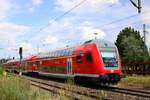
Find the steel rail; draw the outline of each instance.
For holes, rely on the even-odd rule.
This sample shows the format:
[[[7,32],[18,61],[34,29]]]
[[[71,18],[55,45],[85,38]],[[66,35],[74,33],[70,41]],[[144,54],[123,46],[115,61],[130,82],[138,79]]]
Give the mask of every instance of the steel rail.
[[[142,90],[136,90],[130,89],[120,88],[116,87],[104,86],[100,88],[91,88],[80,86],[78,87],[73,85],[70,87],[74,89],[70,90],[64,87],[68,86],[66,85],[68,84],[57,82],[56,82],[48,80],[49,81],[40,79],[35,78],[37,79],[33,78],[26,77],[24,78],[28,79],[33,82],[40,82],[38,83],[46,85],[48,86],[57,88],[69,91],[75,93],[79,95],[85,95],[83,96],[91,97],[93,99],[98,99],[100,98],[101,90],[108,91],[113,93],[116,92],[114,93],[119,93],[128,95],[133,96],[145,98],[150,98],[150,92]]]
[[[68,85],[62,83],[58,83],[50,81],[47,81],[47,83],[44,79],[44,81],[37,79],[25,77],[23,75],[23,78],[28,79],[31,83],[31,85],[35,86],[48,91],[55,93],[55,94],[59,94],[59,90],[61,90],[61,89],[66,91],[67,93],[68,94],[65,96],[70,97],[74,99],[81,100],[82,100],[82,98],[89,100],[98,100],[100,97],[100,95],[91,94],[88,90],[87,92],[87,89],[83,91],[84,90],[72,89],[71,90],[65,87]],[[67,95],[69,94],[74,94],[70,96],[71,95]],[[76,87],[70,86],[74,88]],[[51,87],[53,88],[50,88]]]
[[[115,87],[107,87],[106,91],[108,88],[108,91],[116,92],[125,94],[130,95],[141,97],[146,98],[150,98],[150,92],[146,91],[138,90],[128,89]]]

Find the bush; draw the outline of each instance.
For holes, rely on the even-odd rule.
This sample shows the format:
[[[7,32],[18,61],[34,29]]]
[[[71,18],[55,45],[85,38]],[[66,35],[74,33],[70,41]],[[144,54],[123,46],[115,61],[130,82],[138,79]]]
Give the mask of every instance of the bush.
[[[0,65],[0,75],[4,74],[3,73],[3,69]]]

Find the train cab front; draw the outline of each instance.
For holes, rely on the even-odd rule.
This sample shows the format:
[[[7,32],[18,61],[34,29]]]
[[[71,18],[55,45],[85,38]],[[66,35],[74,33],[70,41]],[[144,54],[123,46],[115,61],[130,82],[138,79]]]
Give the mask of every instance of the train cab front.
[[[98,66],[97,67],[99,71],[99,78],[100,82],[107,83],[118,83],[120,81],[121,75],[121,66],[119,54],[116,46],[110,42],[106,41],[101,41],[97,40],[96,43],[98,51],[99,57],[99,59],[100,63],[96,65]]]

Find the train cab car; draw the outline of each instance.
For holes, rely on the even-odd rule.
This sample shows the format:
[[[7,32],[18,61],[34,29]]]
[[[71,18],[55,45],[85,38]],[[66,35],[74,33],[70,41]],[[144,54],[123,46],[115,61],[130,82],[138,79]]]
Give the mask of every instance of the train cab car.
[[[91,40],[84,43],[80,45],[69,48],[66,48],[58,50],[51,51],[47,53],[44,53],[39,56],[40,66],[38,72],[43,75],[53,76],[57,78],[66,78],[71,77],[76,79],[83,78],[90,78],[95,81],[107,83],[114,83],[119,81],[120,80],[121,72],[121,66],[119,54],[117,49],[115,45],[110,42],[104,40],[100,40],[99,39],[95,40]]]
[[[77,66],[76,67],[74,71],[75,76],[81,76],[90,77],[94,79],[99,82],[110,83],[115,83],[119,81],[121,76],[121,66],[119,54],[117,49],[115,45],[110,42],[104,40],[100,40],[98,39],[96,40],[92,40],[85,42],[82,46],[75,48],[76,58],[76,64],[73,66]]]

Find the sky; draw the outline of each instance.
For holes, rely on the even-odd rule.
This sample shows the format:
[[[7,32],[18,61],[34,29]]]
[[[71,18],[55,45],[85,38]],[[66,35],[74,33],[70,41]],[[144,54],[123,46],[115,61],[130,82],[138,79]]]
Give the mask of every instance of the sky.
[[[23,47],[23,53],[24,57],[39,53],[40,52],[45,52],[67,46],[70,46],[74,44],[78,44],[84,41],[95,38],[99,38],[104,39],[110,41],[114,43],[116,40],[118,34],[123,28],[128,27],[132,27],[141,32],[141,36],[143,36],[142,27],[143,24],[146,24],[147,31],[146,38],[146,43],[149,48],[150,46],[150,5],[150,0],[142,0],[142,12],[138,15],[137,9],[131,4],[130,0],[85,0],[83,3],[83,0],[0,0],[0,58],[7,58],[18,57],[18,51],[19,47]],[[137,0],[133,0],[133,1],[137,3]],[[94,33],[98,33],[95,37]],[[73,8],[74,10],[68,11]]]

